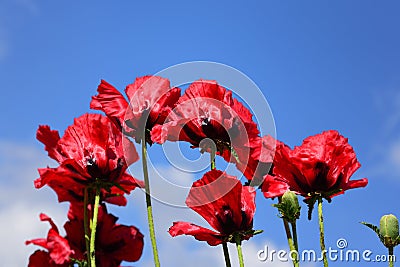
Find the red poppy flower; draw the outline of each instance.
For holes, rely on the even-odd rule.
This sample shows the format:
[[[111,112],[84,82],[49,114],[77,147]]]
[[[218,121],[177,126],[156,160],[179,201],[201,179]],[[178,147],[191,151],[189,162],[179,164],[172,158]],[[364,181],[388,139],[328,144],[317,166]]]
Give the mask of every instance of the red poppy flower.
[[[151,144],[152,143],[149,134],[154,125],[162,124],[177,101],[180,96],[180,88],[171,88],[169,80],[158,76],[144,76],[136,79],[134,83],[127,86],[125,92],[130,102],[125,99],[121,93],[111,85],[102,80],[97,90],[99,95],[93,97],[90,106],[92,109],[101,110],[129,135],[134,136],[137,142],[140,142],[142,135],[142,131],[146,131],[146,141]]]
[[[96,250],[96,265],[102,267],[116,267],[123,261],[133,262],[139,260],[142,254],[143,246],[143,235],[136,227],[117,224],[116,222],[118,218],[107,212],[105,205],[101,205],[99,211],[96,232],[95,246]],[[84,235],[82,208],[71,206],[70,211],[68,216],[69,220],[64,226],[67,234],[66,238],[76,253],[75,257],[80,260],[86,260],[86,249]]]
[[[85,188],[96,183],[100,183],[103,189],[102,194],[104,200],[110,203],[121,205],[126,205],[126,200],[123,196],[124,193],[128,193],[137,187],[142,185],[142,182],[136,180],[126,172],[127,166],[139,159],[133,143],[123,137],[121,133],[108,118],[98,114],[86,114],[74,120],[74,125],[68,127],[61,139],[57,131],[51,130],[49,126],[40,126],[37,132],[37,139],[44,144],[49,156],[60,163],[60,167],[39,169],[40,178],[35,181],[35,187],[40,188],[47,184],[57,193],[59,201],[82,201]],[[126,154],[129,158],[124,158]]]
[[[296,192],[307,198],[312,198],[317,195],[325,198],[330,201],[332,197],[345,192],[346,190],[366,186],[368,182],[366,178],[350,181],[350,178],[353,174],[360,166],[353,149],[348,143],[348,139],[345,138],[336,131],[332,130],[306,138],[301,146],[296,147],[292,150],[283,143],[279,142],[276,148],[275,156],[273,164],[273,174],[276,177],[266,177],[262,187],[265,197],[272,197],[281,196],[288,189]]]
[[[234,161],[235,155],[231,153],[235,148],[248,144],[258,137],[258,131],[257,126],[252,120],[252,114],[242,104],[232,97],[232,92],[219,85],[215,81],[201,80],[193,82],[178,101],[175,108],[169,115],[166,122],[162,125],[156,125],[151,132],[151,137],[153,142],[162,143],[166,141],[186,141],[192,144],[193,147],[201,147],[203,151],[208,151],[212,148],[210,143],[202,141],[208,138],[212,140],[216,146],[216,151],[228,161]]]
[[[34,244],[42,247],[48,250],[47,252],[39,250],[34,253],[30,258],[29,264],[28,266],[68,266],[68,263],[70,263],[70,257],[75,253],[70,247],[68,241],[60,235],[57,227],[54,223],[51,218],[46,215],[42,213],[40,216],[40,221],[47,221],[51,224],[51,228],[48,233],[47,238],[41,238],[30,240],[25,242],[26,245],[30,244]],[[39,263],[43,263],[42,265]]]
[[[218,170],[213,170],[208,172],[199,180],[193,183],[193,185],[186,200],[186,204],[205,219],[215,230],[211,230],[188,222],[174,222],[169,231],[170,235],[174,237],[182,234],[194,236],[196,240],[205,241],[210,245],[213,246],[226,242],[234,242],[234,236],[239,236],[241,240],[247,240],[254,234],[253,227],[253,218],[255,211],[255,188],[242,185],[239,180]]]

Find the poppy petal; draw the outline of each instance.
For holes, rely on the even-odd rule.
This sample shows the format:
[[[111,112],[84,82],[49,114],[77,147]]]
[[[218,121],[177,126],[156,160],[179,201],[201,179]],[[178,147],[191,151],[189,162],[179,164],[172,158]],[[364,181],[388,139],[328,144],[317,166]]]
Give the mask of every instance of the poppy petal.
[[[196,239],[200,241],[206,241],[209,245],[214,246],[218,245],[222,243],[223,243],[223,237],[218,233],[208,229],[191,223],[185,222],[175,222],[174,221],[173,226],[170,227],[168,231],[171,236],[174,237],[181,235],[190,235],[194,237]]]

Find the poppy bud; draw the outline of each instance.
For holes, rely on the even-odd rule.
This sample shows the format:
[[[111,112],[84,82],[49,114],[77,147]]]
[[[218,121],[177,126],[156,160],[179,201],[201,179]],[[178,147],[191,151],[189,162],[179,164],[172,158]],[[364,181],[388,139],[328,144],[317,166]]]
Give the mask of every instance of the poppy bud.
[[[383,242],[386,247],[394,247],[399,236],[399,226],[398,219],[392,213],[388,215],[381,216],[380,223],[379,233],[382,238]]]
[[[283,195],[280,203],[273,206],[277,207],[282,217],[288,221],[289,222],[294,222],[299,218],[300,214],[300,210],[301,208],[299,204],[297,195],[294,192],[290,191],[286,191]]]

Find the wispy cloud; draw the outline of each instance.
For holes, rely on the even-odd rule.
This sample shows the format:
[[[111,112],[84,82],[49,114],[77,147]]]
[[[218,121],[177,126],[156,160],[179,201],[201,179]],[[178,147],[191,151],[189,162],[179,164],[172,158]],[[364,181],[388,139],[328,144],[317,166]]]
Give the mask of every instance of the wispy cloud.
[[[368,177],[374,176],[392,180],[393,181],[399,181],[398,177],[400,176],[400,97],[400,91],[395,88],[380,91],[374,95],[375,111],[382,119],[375,122],[376,136],[369,144],[369,150],[372,163],[369,168],[363,168]]]
[[[375,107],[378,113],[382,116],[383,120],[381,122],[382,125],[378,125],[382,131],[383,137],[388,138],[392,137],[397,134],[400,127],[400,93],[399,88],[395,88],[387,90],[379,90],[374,96]]]
[[[4,141],[0,141],[0,179],[1,183],[0,192],[0,239],[4,241],[0,245],[0,257],[2,260],[2,265],[13,267],[26,266],[29,255],[38,248],[33,246],[25,246],[25,240],[40,237],[46,237],[49,226],[45,223],[40,223],[38,215],[42,212],[46,213],[56,220],[61,229],[66,217],[66,205],[59,205],[53,192],[49,190],[45,189],[38,191],[33,186],[33,181],[38,175],[36,169],[51,163],[46,158],[44,153],[33,146],[20,144]]]

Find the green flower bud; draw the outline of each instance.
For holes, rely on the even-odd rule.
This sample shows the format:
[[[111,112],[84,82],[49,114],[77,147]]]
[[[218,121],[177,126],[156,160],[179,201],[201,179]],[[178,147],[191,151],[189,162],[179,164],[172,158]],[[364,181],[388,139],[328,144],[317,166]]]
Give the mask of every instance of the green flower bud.
[[[297,195],[294,192],[290,191],[286,191],[282,197],[282,202],[284,202],[288,205],[294,210],[299,212],[300,208],[300,207]]]
[[[391,247],[395,246],[399,236],[399,223],[397,217],[392,214],[388,214],[390,215],[385,215],[380,219],[380,223],[379,234],[381,237],[385,246],[387,247]]]
[[[286,219],[289,222],[294,222],[298,219],[300,215],[300,211],[301,207],[300,207],[297,195],[293,192],[292,191],[289,191],[285,192],[281,199],[281,203],[273,205],[277,207],[280,213],[282,218]]]

